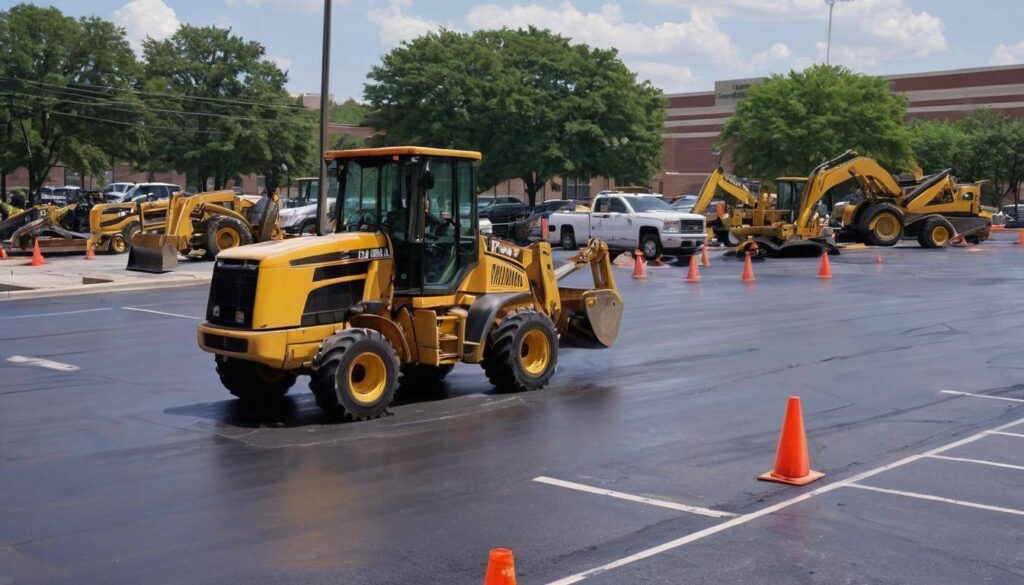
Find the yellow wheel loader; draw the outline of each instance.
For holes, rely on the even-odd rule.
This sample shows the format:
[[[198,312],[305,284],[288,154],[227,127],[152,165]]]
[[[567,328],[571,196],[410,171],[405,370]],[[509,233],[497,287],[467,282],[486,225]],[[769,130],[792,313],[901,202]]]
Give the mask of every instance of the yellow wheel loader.
[[[925,179],[916,185],[904,190],[893,178],[878,181],[880,189],[865,191],[852,201],[837,204],[832,214],[834,227],[838,228],[840,241],[853,241],[879,246],[891,246],[906,238],[916,238],[920,246],[928,248],[946,247],[954,238],[959,237],[971,243],[979,243],[989,237],[992,224],[992,214],[981,209],[981,184],[957,184],[950,168]]]
[[[90,230],[89,243],[96,251],[120,254],[127,252],[131,246],[135,234],[142,232],[161,232],[165,229],[168,204],[167,199],[138,203],[118,203],[94,205],[89,211],[89,224]]]
[[[409,146],[327,152],[330,177],[339,183],[333,233],[230,249],[217,255],[205,321],[197,328],[200,349],[215,354],[216,370],[224,387],[243,400],[258,401],[280,397],[305,373],[318,405],[329,413],[354,420],[383,416],[400,384],[411,392],[435,386],[460,362],[481,364],[489,381],[503,391],[536,390],[546,385],[555,371],[559,347],[608,348],[617,338],[623,305],[614,280],[607,245],[595,238],[567,263],[557,268],[547,241],[523,247],[479,234],[474,167],[480,153]],[[594,288],[560,288],[558,281],[586,265],[591,268]],[[326,210],[323,194],[318,204]]]
[[[153,233],[137,232],[133,235],[127,269],[146,272],[160,273],[168,271],[178,264],[178,253],[190,257],[200,256],[212,259],[221,251],[255,242],[263,242],[281,237],[277,224],[279,200],[276,194],[262,197],[237,196],[233,191],[219,191],[194,195],[174,194],[167,200],[166,218],[163,230],[157,230]],[[139,225],[145,225],[145,212],[139,207]]]

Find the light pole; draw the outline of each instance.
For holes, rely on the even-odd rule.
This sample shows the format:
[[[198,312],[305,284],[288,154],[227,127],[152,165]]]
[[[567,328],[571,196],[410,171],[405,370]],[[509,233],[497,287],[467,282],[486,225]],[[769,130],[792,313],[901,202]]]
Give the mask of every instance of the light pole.
[[[826,65],[830,65],[830,49],[831,45],[832,23],[832,19],[834,7],[837,1],[853,1],[851,0],[824,0],[829,6],[828,33],[827,40],[826,61]]]
[[[324,156],[328,146],[329,90],[330,46],[331,24],[331,0],[324,0],[324,12],[322,54],[322,68],[320,106],[319,172],[319,187],[316,231],[317,235],[325,235],[327,222],[327,195],[328,191],[327,178],[327,168]]]

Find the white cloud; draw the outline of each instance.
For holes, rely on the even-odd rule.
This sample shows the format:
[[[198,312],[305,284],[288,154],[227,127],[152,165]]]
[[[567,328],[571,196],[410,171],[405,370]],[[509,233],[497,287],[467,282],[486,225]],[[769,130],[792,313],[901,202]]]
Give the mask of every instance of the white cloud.
[[[1000,44],[994,49],[991,61],[991,65],[1011,65],[1021,63],[1024,59],[1024,40],[1018,43],[1013,45]]]
[[[644,61],[631,64],[631,69],[635,71],[639,81],[648,80],[655,86],[667,93],[678,93],[696,90],[705,88],[698,87],[697,78],[689,67],[681,65]]]
[[[495,28],[504,26],[518,28],[532,25],[551,30],[580,42],[599,47],[614,47],[624,55],[641,55],[672,54],[678,57],[699,56],[720,63],[734,62],[737,58],[737,50],[728,35],[719,29],[712,14],[704,9],[691,9],[689,20],[668,21],[653,25],[625,20],[619,7],[614,4],[605,4],[596,12],[583,12],[568,1],[556,7],[534,4],[505,7],[493,4],[480,5],[472,8],[466,16],[466,23],[473,29]]]
[[[278,66],[281,70],[286,71],[289,69],[292,63],[292,60],[286,57],[275,55],[267,55],[266,59],[271,62]]]
[[[112,19],[114,23],[126,29],[127,37],[132,46],[137,52],[141,52],[142,41],[147,37],[157,40],[163,40],[174,34],[181,24],[176,15],[175,11],[162,0],[132,0],[113,12]]]
[[[436,31],[443,26],[438,21],[419,18],[405,13],[405,9],[411,6],[411,0],[392,0],[386,8],[373,8],[368,13],[368,18],[378,29],[378,34],[382,44],[388,48],[395,47],[403,41],[407,41],[432,31]]]

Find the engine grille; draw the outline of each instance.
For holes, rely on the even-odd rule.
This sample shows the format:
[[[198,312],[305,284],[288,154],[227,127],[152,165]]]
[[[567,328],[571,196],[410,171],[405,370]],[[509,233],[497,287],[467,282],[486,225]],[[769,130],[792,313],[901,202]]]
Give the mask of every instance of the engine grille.
[[[680,229],[682,233],[701,233],[705,231],[705,223],[701,220],[681,220],[681,224]]]
[[[516,270],[500,264],[494,264],[491,269],[490,280],[492,286],[516,288],[523,288],[524,284],[522,274]]]
[[[214,268],[206,317],[209,322],[229,327],[248,328],[252,326],[253,313],[258,275],[258,263],[253,261],[225,260],[218,260]]]

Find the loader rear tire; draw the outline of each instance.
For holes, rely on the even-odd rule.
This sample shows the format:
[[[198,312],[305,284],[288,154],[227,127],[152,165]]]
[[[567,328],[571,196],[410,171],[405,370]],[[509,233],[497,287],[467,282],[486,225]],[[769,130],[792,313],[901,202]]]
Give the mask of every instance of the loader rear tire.
[[[898,207],[888,203],[879,203],[866,211],[858,223],[858,230],[865,243],[872,246],[894,246],[902,240],[903,230],[902,215]]]
[[[921,247],[926,248],[943,248],[949,245],[956,232],[954,228],[947,219],[937,216],[926,220],[921,228],[917,238]]]
[[[252,403],[270,402],[282,398],[294,384],[297,376],[288,371],[278,370],[253,362],[236,358],[217,355],[216,360],[216,370],[223,385],[229,392],[245,402]]]
[[[489,380],[499,391],[514,392],[540,389],[547,384],[554,372],[557,364],[558,342],[554,325],[548,316],[532,309],[518,309],[506,315],[489,333],[482,365]]]
[[[121,232],[112,236],[108,246],[108,251],[113,254],[122,254],[127,252],[131,248],[133,236],[141,231],[138,222],[132,222],[123,228]]]
[[[310,387],[319,406],[330,415],[352,420],[363,420],[380,417],[385,414],[394,397],[399,369],[399,359],[393,347],[381,333],[368,329],[347,329],[334,334],[324,342],[315,360],[315,368],[311,376]]]
[[[239,246],[250,244],[253,240],[251,232],[244,222],[235,218],[227,216],[217,216],[208,220],[206,227],[206,258],[213,259],[221,251]]]

